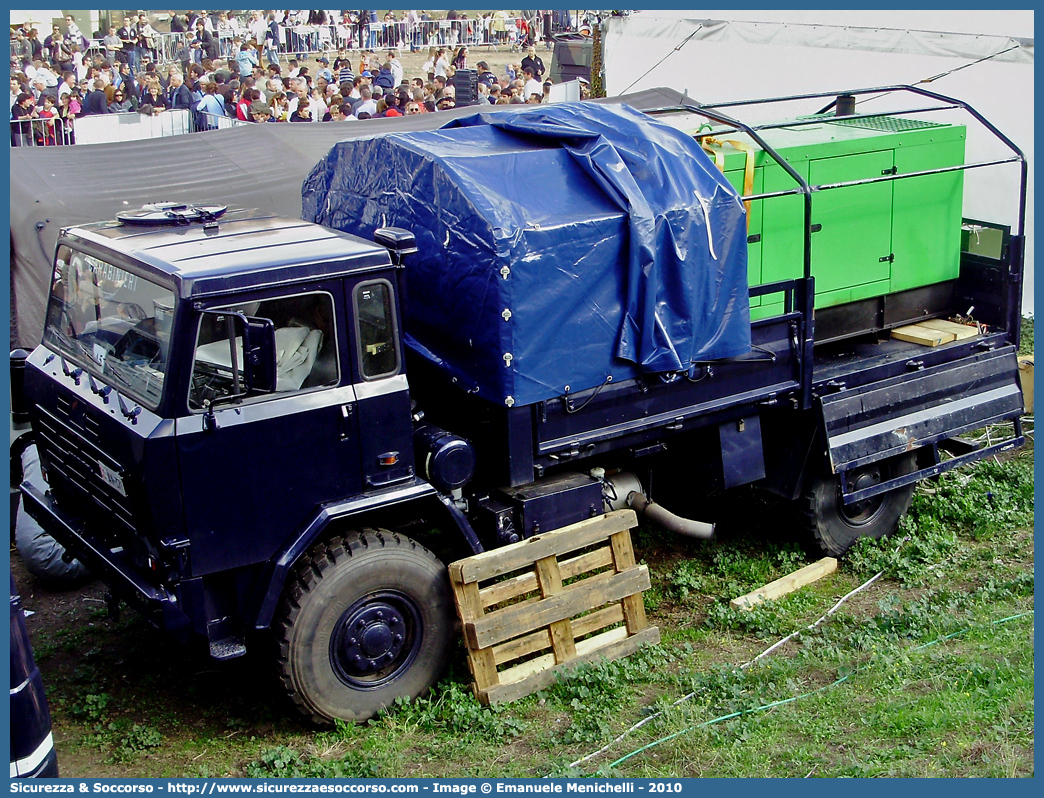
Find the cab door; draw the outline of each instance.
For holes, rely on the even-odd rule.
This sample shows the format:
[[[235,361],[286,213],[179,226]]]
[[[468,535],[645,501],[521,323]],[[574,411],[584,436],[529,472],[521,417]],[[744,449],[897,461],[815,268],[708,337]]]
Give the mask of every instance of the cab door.
[[[363,481],[368,489],[378,489],[414,479],[411,399],[404,366],[400,308],[394,272],[346,279],[345,284],[347,321],[352,341],[352,365],[355,375],[360,437],[359,444]]]
[[[273,321],[276,331],[278,383],[276,393],[229,401],[227,381],[228,340],[207,325],[220,324],[220,314],[199,314],[191,383],[182,416],[176,420],[176,435],[193,575],[198,576],[267,560],[315,517],[323,503],[357,494],[362,490],[356,395],[348,362],[349,341],[342,314],[344,299],[341,281],[329,281],[238,297],[234,307],[220,300],[207,303],[209,310],[231,309]]]

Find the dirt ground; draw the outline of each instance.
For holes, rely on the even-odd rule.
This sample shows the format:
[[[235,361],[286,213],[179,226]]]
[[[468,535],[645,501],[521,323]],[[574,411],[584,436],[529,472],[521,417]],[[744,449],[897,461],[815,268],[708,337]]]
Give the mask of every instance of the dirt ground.
[[[53,635],[56,630],[78,625],[94,626],[94,622],[88,618],[93,610],[104,609],[106,588],[102,582],[97,580],[85,585],[62,589],[46,585],[30,573],[12,545],[10,557],[11,567],[20,595],[23,609],[32,613],[26,620],[32,642]]]

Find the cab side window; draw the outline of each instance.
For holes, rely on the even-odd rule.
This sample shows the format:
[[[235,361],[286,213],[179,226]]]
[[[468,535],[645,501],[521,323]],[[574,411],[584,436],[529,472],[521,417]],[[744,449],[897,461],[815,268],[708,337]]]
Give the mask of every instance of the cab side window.
[[[400,369],[397,330],[391,284],[382,280],[357,285],[354,291],[354,300],[361,373],[364,381],[395,375]]]
[[[315,292],[242,304],[219,309],[254,317],[271,320],[275,328],[277,393],[286,393],[339,384],[339,365],[334,318],[333,298],[327,293]],[[232,349],[228,329],[232,316],[209,313],[203,315],[197,340],[189,401],[190,409],[201,410],[217,399],[231,395],[236,391]],[[236,368],[242,370],[243,346],[241,337],[234,334]]]

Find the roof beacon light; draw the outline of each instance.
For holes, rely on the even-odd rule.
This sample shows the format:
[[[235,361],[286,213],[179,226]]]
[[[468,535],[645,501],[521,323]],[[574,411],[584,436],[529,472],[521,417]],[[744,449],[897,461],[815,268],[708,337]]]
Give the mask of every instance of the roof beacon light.
[[[140,210],[117,213],[117,219],[125,224],[149,226],[180,225],[188,225],[194,222],[203,222],[205,227],[216,226],[216,221],[227,209],[227,205],[194,205],[172,202],[145,203]]]

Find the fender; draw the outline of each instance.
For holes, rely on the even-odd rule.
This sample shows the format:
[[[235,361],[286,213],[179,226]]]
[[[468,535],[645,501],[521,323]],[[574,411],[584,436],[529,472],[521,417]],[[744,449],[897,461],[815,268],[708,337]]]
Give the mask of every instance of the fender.
[[[444,495],[428,483],[419,480],[415,483],[322,506],[301,532],[270,560],[258,587],[259,599],[253,623],[255,629],[262,630],[270,626],[287,579],[294,564],[322,535],[332,522],[351,518],[368,512],[406,503],[422,503],[429,506],[440,506],[475,554],[484,551],[476,534],[463,514],[450,497]]]

